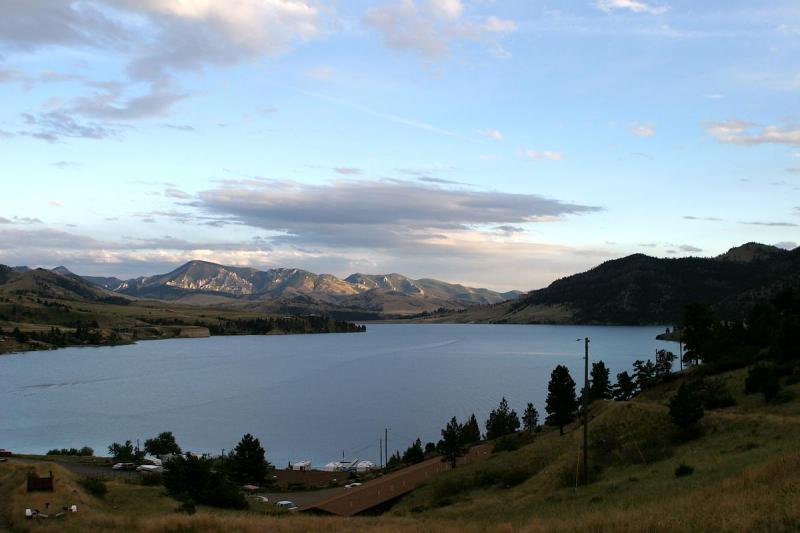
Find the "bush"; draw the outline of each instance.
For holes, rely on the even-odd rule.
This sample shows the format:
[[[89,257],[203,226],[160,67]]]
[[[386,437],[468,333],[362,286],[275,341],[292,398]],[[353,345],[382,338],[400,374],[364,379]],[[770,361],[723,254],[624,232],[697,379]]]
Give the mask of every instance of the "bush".
[[[84,457],[82,456],[90,457],[94,455],[94,452],[92,448],[86,446],[79,449],[73,448],[69,448],[53,449],[48,451],[45,455],[56,456],[75,456]]]
[[[681,463],[675,470],[675,477],[682,477],[690,475],[695,471],[694,467]]]
[[[213,462],[207,459],[199,458],[190,455],[186,457],[178,456],[168,462],[168,468],[162,476],[163,482],[167,490],[172,496],[182,500],[191,500],[198,503],[224,508],[243,509],[248,507],[247,501],[237,487],[221,472],[216,471],[212,468]]]
[[[701,395],[694,386],[684,383],[679,388],[677,394],[669,401],[669,414],[674,424],[683,430],[687,430],[696,424],[704,416],[703,401]]]
[[[765,399],[770,400],[776,396],[780,389],[780,375],[777,367],[772,364],[762,363],[750,368],[745,383],[745,393],[749,394],[764,393]]]
[[[86,477],[78,481],[81,487],[93,496],[100,498],[104,497],[108,490],[104,479],[99,477]]]
[[[794,399],[794,395],[792,392],[785,389],[780,389],[775,395],[775,396],[770,399],[770,403],[777,404],[782,404],[790,402]]]
[[[141,485],[148,486],[157,486],[162,485],[163,481],[162,475],[159,473],[147,473],[142,476],[140,481]]]
[[[718,409],[732,406],[736,404],[736,400],[730,392],[722,378],[702,379],[698,386],[701,391],[704,407],[707,409]]]
[[[187,500],[182,502],[178,508],[177,511],[185,514],[192,515],[196,513],[196,507],[195,503],[191,500]]]

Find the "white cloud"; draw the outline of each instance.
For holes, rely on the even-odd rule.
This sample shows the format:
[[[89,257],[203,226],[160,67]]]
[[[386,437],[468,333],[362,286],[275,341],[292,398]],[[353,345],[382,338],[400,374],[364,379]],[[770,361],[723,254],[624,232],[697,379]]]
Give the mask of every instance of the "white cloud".
[[[655,125],[648,123],[636,123],[631,128],[631,133],[636,136],[646,138],[655,136],[656,132]]]
[[[450,19],[458,19],[463,13],[464,7],[461,0],[429,0],[428,3],[432,12],[440,17]]]
[[[743,145],[777,144],[800,145],[800,127],[788,126],[783,127],[771,125],[764,126],[741,120],[710,122],[706,127],[706,131],[720,142]]]
[[[653,5],[643,1],[637,0],[597,0],[594,5],[599,9],[607,13],[619,10],[627,10],[636,13],[659,15],[663,14],[669,11],[670,7],[666,5]]]
[[[518,27],[514,21],[491,16],[484,19],[469,18],[465,16],[463,3],[459,0],[434,0],[418,3],[414,0],[397,0],[391,3],[368,9],[364,17],[365,23],[380,33],[386,45],[393,49],[412,51],[428,59],[440,59],[448,54],[451,44],[461,41],[470,41],[487,42],[490,50],[496,50],[491,35],[498,36],[515,31]]]
[[[530,149],[525,149],[521,153],[526,157],[531,160],[538,160],[545,159],[553,161],[559,161],[565,159],[565,155],[561,152],[546,150],[542,151]]]
[[[508,19],[502,19],[495,16],[489,16],[483,26],[484,29],[489,32],[500,33],[510,33],[516,31],[518,27],[515,21]]]
[[[503,136],[501,131],[496,129],[492,129],[488,130],[483,130],[479,131],[480,134],[489,138],[497,140],[502,140]]]
[[[319,80],[323,80],[330,79],[334,75],[335,71],[332,67],[325,65],[321,65],[310,69],[306,71],[306,75],[311,78]]]

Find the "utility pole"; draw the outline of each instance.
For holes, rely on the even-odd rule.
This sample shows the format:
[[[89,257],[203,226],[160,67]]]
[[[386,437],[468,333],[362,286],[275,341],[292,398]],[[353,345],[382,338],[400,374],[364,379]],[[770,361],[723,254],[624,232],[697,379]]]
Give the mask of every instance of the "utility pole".
[[[583,484],[588,486],[588,404],[589,382],[589,338],[585,337],[585,363],[583,405],[583,424],[584,428],[583,435]]]
[[[679,340],[679,352],[680,352],[679,356],[680,362],[680,368],[681,372],[683,369],[683,348],[682,335]]]
[[[385,464],[388,468],[388,462],[389,458],[388,451],[388,432],[390,428],[386,427],[385,430],[384,444],[385,450],[384,456],[385,458]]]
[[[383,468],[383,439],[379,437],[379,455],[380,459],[379,464],[380,462],[380,467]]]

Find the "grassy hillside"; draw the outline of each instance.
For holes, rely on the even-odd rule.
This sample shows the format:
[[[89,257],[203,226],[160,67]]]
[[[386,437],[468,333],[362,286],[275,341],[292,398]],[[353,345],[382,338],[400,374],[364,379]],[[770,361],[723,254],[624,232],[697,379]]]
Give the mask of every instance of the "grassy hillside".
[[[269,507],[252,505],[249,511],[224,511],[202,507],[192,517],[177,512],[178,503],[164,495],[162,489],[117,481],[108,483],[109,493],[101,499],[87,495],[74,476],[56,466],[38,467],[41,473],[52,467],[58,480],[56,494],[28,496],[22,490],[25,467],[11,463],[0,464],[0,511],[17,530],[106,531],[117,528],[134,531],[471,531],[797,531],[800,520],[800,384],[784,383],[795,399],[781,404],[766,404],[762,395],[744,395],[745,371],[739,370],[722,375],[737,405],[706,412],[699,434],[690,439],[676,433],[668,418],[666,404],[682,380],[677,380],[646,391],[632,402],[596,402],[591,409],[591,485],[575,487],[577,461],[581,450],[581,431],[575,425],[561,438],[556,430],[545,429],[518,450],[493,454],[489,459],[446,472],[403,499],[391,512],[379,517],[336,518],[276,514]],[[24,508],[50,501],[59,506],[77,502],[82,511],[61,521],[26,522],[21,518]],[[676,467],[682,463],[695,468],[692,474],[676,478]]]
[[[418,516],[428,523],[458,523],[480,529],[505,528],[509,530],[555,531],[796,531],[800,522],[800,402],[796,400],[780,405],[766,405],[762,395],[743,395],[745,371],[740,370],[725,375],[725,381],[737,400],[737,406],[707,412],[701,424],[702,435],[688,440],[675,433],[665,403],[679,385],[679,380],[649,391],[632,402],[596,402],[591,408],[590,439],[592,483],[587,487],[575,487],[582,435],[577,426],[562,438],[555,429],[538,435],[534,443],[512,452],[500,452],[487,461],[449,472],[405,499],[393,512],[393,516]],[[676,478],[675,469],[680,463],[694,467],[692,475]],[[800,393],[800,385],[788,386],[796,399]],[[506,472],[523,472],[514,477]]]

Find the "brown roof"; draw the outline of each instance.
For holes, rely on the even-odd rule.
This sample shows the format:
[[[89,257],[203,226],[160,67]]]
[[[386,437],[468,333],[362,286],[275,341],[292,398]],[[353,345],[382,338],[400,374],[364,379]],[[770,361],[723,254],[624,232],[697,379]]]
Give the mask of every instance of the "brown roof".
[[[365,511],[392,500],[412,491],[432,476],[450,469],[450,465],[442,461],[441,457],[437,457],[418,464],[408,467],[365,483],[361,486],[350,489],[346,489],[341,493],[326,500],[300,509],[300,511],[321,512],[342,516],[351,516]],[[458,464],[466,464],[487,457],[491,452],[492,445],[488,444],[481,444],[470,449],[466,455],[458,460]]]

